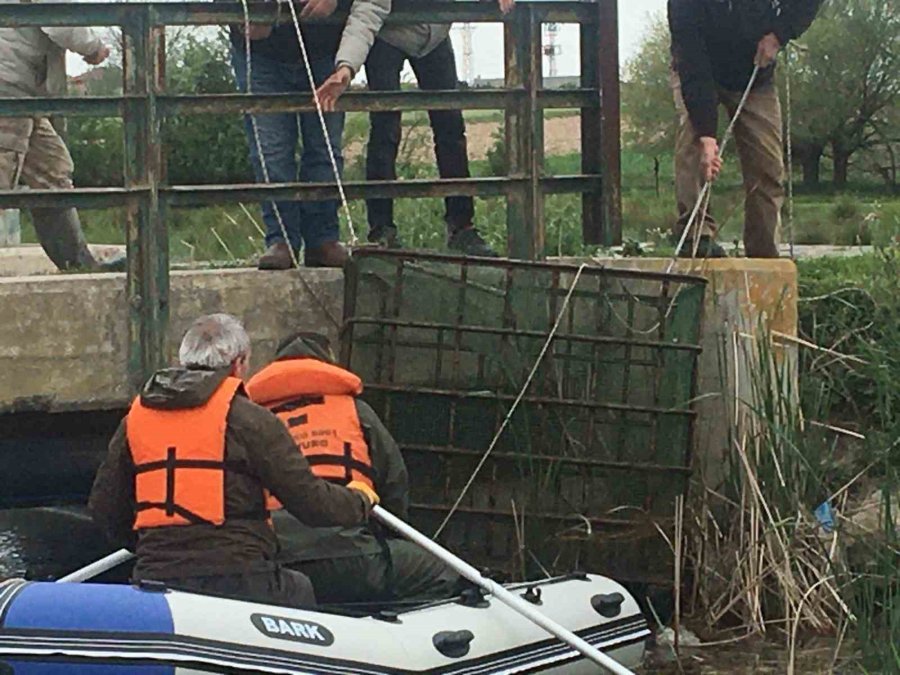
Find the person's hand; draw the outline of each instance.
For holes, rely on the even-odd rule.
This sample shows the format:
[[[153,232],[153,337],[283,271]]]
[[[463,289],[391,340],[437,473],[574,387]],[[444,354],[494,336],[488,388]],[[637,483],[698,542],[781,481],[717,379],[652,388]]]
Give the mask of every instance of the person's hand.
[[[362,494],[369,503],[372,508],[380,503],[380,498],[372,487],[361,481],[351,481],[347,486],[348,489],[354,490]]]
[[[249,33],[247,36],[252,41],[262,40],[268,38],[271,34],[273,30],[273,25],[269,24],[251,23],[249,27]],[[241,26],[240,30],[243,33],[247,32],[245,26]]]
[[[328,17],[337,9],[337,0],[305,0],[303,8],[299,16],[300,19],[319,19]]]
[[[334,112],[337,101],[346,90],[352,81],[353,73],[350,67],[342,64],[317,90],[317,95],[324,111],[327,112]]]
[[[96,66],[101,64],[108,59],[111,53],[111,49],[108,45],[104,45],[94,53],[83,57],[84,61],[89,65]]]
[[[722,168],[722,161],[719,152],[718,144],[716,139],[711,137],[702,137],[699,142],[701,147],[700,166],[700,171],[703,178],[706,182],[714,182],[718,177]]]
[[[511,12],[514,8],[515,0],[498,0],[499,8],[503,14],[507,14]]]
[[[759,40],[756,56],[754,63],[761,68],[766,68],[774,62],[782,46],[780,41],[774,33],[769,33]]]

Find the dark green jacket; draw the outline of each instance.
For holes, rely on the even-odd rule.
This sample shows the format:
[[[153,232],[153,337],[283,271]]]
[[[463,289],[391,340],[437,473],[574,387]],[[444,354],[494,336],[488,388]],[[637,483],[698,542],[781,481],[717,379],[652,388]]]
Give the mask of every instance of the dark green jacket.
[[[310,528],[282,510],[273,515],[281,549],[279,560],[284,563],[375,554],[381,552],[381,545],[370,526],[345,528]],[[363,401],[357,400],[356,407],[375,471],[375,489],[381,500],[381,506],[404,520],[408,517],[409,478],[406,466],[396,442],[372,408]],[[315,358],[325,361],[333,361],[326,344],[317,341],[317,336],[299,336],[278,350],[277,358]]]

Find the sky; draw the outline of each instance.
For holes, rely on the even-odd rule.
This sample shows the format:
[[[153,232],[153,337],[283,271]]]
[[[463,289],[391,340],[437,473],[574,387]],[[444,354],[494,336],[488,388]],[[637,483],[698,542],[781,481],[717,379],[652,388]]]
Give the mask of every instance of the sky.
[[[666,0],[619,0],[620,58],[622,65],[636,53],[641,40],[654,14],[665,12]],[[503,76],[502,28],[498,25],[479,25],[474,26],[473,47],[473,67],[476,76],[484,78],[495,78]],[[579,30],[577,26],[562,24],[557,41],[563,51],[557,59],[558,75],[577,75],[579,71]],[[462,78],[462,42],[460,29],[457,27],[452,36],[460,65],[460,73]],[[549,65],[545,57],[545,75]]]
[[[665,12],[666,0],[619,0],[620,56],[622,65],[635,54],[653,14]],[[502,27],[497,24],[474,24],[472,66],[474,77],[489,78],[503,77]],[[557,59],[558,75],[577,75],[579,71],[579,49],[578,26],[562,24],[556,41],[562,50]],[[464,76],[463,67],[462,33],[458,26],[452,34],[457,56],[461,80]],[[78,56],[69,55],[69,74],[74,75],[82,73],[86,67]],[[548,74],[549,62],[545,59],[545,74]]]

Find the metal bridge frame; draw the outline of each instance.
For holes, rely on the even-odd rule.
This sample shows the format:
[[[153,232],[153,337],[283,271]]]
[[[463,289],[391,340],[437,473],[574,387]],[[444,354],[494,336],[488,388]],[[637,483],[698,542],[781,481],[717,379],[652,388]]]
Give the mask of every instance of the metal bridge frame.
[[[508,176],[500,178],[395,181],[347,183],[348,199],[383,197],[506,196],[510,257],[539,260],[544,250],[544,194],[579,193],[583,195],[582,231],[585,244],[621,244],[620,105],[618,58],[617,0],[552,0],[520,3],[510,15],[502,16],[495,3],[468,1],[429,3],[413,0],[396,0],[388,23],[459,22],[504,23],[505,88],[434,92],[406,91],[395,93],[350,92],[341,99],[340,111],[369,111],[441,109],[504,109]],[[235,202],[299,199],[320,200],[338,197],[333,184],[216,185],[178,186],[166,182],[163,122],[167,117],[207,113],[314,111],[311,95],[170,95],[165,88],[165,27],[172,25],[210,25],[243,24],[243,7],[237,2],[43,3],[2,5],[0,27],[39,26],[120,26],[125,39],[123,97],[0,99],[0,117],[73,115],[124,118],[125,176],[122,187],[57,191],[0,191],[0,209],[33,207],[126,208],[127,282],[130,334],[129,373],[134,386],[166,361],[169,293],[169,247],[166,210],[179,207],[201,207]],[[581,89],[545,90],[542,85],[542,26],[545,22],[580,24]],[[544,175],[544,109],[579,109],[581,113],[582,174],[571,176]],[[251,5],[251,18],[263,22],[277,19],[274,3]]]

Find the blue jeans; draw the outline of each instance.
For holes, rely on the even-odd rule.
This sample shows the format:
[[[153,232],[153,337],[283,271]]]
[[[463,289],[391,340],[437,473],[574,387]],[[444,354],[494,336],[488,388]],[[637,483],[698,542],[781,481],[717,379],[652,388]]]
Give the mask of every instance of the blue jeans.
[[[307,182],[335,183],[335,176],[318,113],[255,114],[262,149],[270,183]],[[308,250],[339,239],[338,201],[331,200],[314,202],[281,201],[262,203],[267,246],[285,241],[275,208],[280,212],[290,244],[297,251],[304,243]],[[304,65],[300,63],[285,63],[254,54],[252,58],[252,93],[269,93],[311,92],[311,88]],[[325,118],[339,172],[343,173],[342,138],[345,116],[341,113],[326,113]],[[258,182],[266,183],[250,115],[245,115],[245,124],[250,150],[250,158]],[[247,76],[246,56],[242,49],[232,48],[232,61],[239,90],[246,93]],[[333,57],[314,59],[311,64],[317,86],[335,71]],[[303,142],[298,166],[297,149],[298,141]]]

